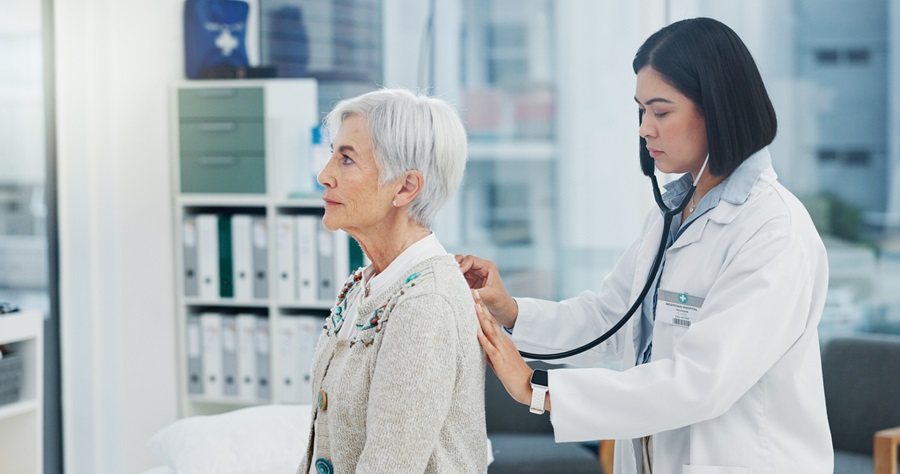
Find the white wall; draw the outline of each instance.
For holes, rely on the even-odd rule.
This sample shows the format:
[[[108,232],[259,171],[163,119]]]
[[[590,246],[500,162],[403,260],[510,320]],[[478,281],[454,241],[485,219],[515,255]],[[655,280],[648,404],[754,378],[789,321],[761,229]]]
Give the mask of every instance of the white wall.
[[[171,216],[167,83],[182,77],[182,0],[71,0],[54,2],[57,99],[60,268],[65,471],[72,473],[131,473],[162,463],[152,458],[144,446],[153,432],[177,418],[176,334],[174,324],[172,225]]]

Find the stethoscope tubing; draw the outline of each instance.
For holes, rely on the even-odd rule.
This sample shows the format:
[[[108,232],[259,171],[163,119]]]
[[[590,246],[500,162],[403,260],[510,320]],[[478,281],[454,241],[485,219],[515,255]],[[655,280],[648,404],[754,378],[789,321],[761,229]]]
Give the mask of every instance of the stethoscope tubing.
[[[664,222],[658,250],[646,282],[641,292],[628,311],[619,321],[603,334],[595,339],[579,347],[563,352],[543,354],[519,351],[523,358],[538,360],[553,360],[571,357],[582,353],[604,342],[621,329],[637,311],[656,279],[666,250],[666,244],[674,216],[681,213],[687,205],[695,191],[697,182],[700,174],[680,203],[676,208],[670,209],[663,201],[656,176],[650,175],[654,197],[659,208],[663,213]]]

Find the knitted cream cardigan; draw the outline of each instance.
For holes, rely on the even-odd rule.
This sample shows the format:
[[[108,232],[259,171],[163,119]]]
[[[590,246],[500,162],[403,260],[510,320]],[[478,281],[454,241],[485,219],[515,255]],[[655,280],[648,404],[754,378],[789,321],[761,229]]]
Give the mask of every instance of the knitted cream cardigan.
[[[326,322],[324,331],[318,342],[313,367],[313,413],[309,445],[297,474],[307,474],[311,462],[322,472],[347,473],[484,473],[487,469],[484,393],[485,358],[477,339],[477,321],[470,291],[452,255],[441,255],[426,260],[415,266],[406,277],[395,282],[379,296],[368,300],[359,308],[357,321],[342,321],[348,301],[355,302],[362,285],[357,283],[360,271],[351,276]],[[357,332],[348,340],[338,340],[337,335],[342,324],[357,324]],[[316,459],[310,459],[313,436],[316,444]]]

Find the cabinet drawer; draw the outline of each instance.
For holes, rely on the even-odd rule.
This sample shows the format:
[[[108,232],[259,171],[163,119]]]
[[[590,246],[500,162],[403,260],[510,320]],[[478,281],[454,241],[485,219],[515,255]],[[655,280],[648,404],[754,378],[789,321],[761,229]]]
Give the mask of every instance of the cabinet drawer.
[[[181,193],[235,193],[262,194],[266,192],[266,178],[265,161],[262,156],[253,154],[243,155],[235,153],[224,153],[220,154],[183,154],[180,159],[181,181]]]
[[[246,151],[263,152],[265,148],[264,125],[262,121],[243,121],[211,120],[209,121],[181,123],[179,129],[180,150],[182,154],[193,152],[228,151]]]
[[[217,87],[213,88],[185,88],[178,91],[179,119],[204,119],[221,117],[230,118],[242,117],[247,118],[262,118],[264,113],[263,89],[258,87]]]

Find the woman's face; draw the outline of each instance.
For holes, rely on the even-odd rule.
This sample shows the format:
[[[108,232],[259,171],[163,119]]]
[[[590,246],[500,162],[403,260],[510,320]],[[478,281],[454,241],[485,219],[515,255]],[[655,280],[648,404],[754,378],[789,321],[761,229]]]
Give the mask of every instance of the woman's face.
[[[655,163],[656,168],[665,173],[681,173],[690,172],[696,177],[708,153],[708,146],[705,123],[705,119],[695,103],[665,81],[663,76],[647,65],[637,73],[635,98],[640,108],[642,117],[639,133],[646,140],[649,153]]]
[[[391,203],[393,194],[391,185],[379,186],[379,173],[372,148],[366,120],[357,116],[350,116],[344,119],[332,143],[332,154],[328,162],[318,176],[318,182],[325,187],[323,198],[325,205],[324,226],[330,230],[341,229],[354,236],[365,234],[384,220],[393,207]]]

